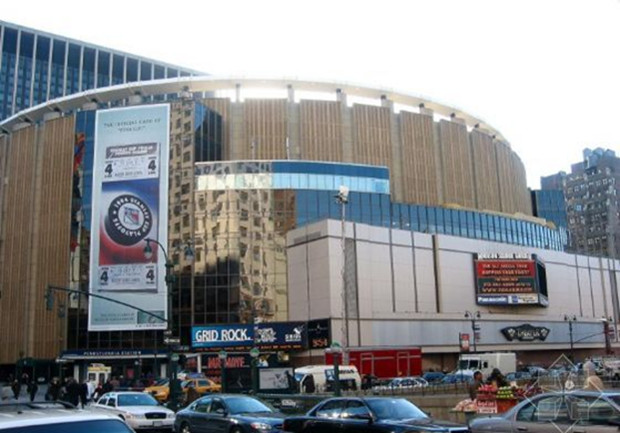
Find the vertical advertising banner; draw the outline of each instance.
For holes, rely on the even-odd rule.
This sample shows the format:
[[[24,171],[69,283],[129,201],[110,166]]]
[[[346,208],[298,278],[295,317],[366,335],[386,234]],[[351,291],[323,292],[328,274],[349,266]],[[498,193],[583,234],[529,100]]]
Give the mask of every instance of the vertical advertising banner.
[[[153,329],[165,329],[167,324],[148,313],[167,318],[167,289],[165,281],[165,259],[156,243],[151,243],[152,257],[147,258],[144,253],[147,238],[155,240],[167,246],[169,130],[169,106],[165,104],[105,110],[98,110],[96,118],[92,202],[92,227],[90,251],[90,293],[107,297],[135,306],[138,310],[103,299],[89,297],[89,331]]]

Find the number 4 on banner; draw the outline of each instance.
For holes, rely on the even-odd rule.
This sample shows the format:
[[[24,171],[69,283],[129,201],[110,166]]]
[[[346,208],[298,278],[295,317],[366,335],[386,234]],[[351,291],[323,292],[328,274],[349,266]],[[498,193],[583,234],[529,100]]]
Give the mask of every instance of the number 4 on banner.
[[[112,164],[107,164],[104,170],[107,176],[111,176],[111,175],[113,171]]]

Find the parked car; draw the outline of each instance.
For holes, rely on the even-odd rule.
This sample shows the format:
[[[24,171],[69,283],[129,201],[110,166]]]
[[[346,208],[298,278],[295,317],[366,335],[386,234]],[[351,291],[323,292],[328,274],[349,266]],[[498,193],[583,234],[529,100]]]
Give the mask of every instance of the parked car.
[[[463,370],[461,370],[458,374],[454,373],[448,374],[441,380],[440,384],[449,384],[468,383],[473,380],[473,372],[470,373]]]
[[[68,403],[58,402],[30,402],[28,403],[6,404],[0,405],[0,432],[5,431],[13,433],[70,433],[93,432],[126,433],[133,433],[130,427],[118,417],[101,413],[92,413],[78,410]]]
[[[306,416],[289,417],[284,421],[283,430],[290,433],[314,433],[383,432],[441,432],[464,433],[468,432],[467,426],[446,421],[434,420],[412,403],[404,398],[370,397],[364,398],[352,397],[350,398],[331,398],[323,401],[310,410]]]
[[[620,425],[620,392],[594,392],[581,390],[568,393],[548,393],[535,396],[519,404],[502,415],[476,418],[470,422],[471,433],[485,433],[494,432],[501,433],[526,432],[533,433],[562,432],[617,433]]]
[[[209,379],[203,377],[201,378],[190,378],[180,383],[181,389],[184,394],[187,394],[189,387],[194,387],[198,394],[203,395],[208,393],[219,392],[221,391],[221,385],[216,383]],[[165,379],[146,389],[144,391],[154,396],[158,401],[163,403],[168,400],[170,393],[169,383],[168,379]]]
[[[445,374],[441,372],[426,372],[428,373],[424,373],[422,377],[428,382],[431,383],[440,382],[445,376]]]
[[[104,410],[126,421],[134,430],[147,429],[171,429],[173,425],[176,413],[164,407],[152,396],[147,393],[141,392],[110,392],[105,394],[94,404],[90,407],[96,410]]]
[[[281,431],[284,415],[257,398],[241,395],[214,395],[203,397],[195,401],[186,408],[177,413],[174,425],[174,431],[179,433],[216,432],[236,433],[263,432],[275,433]]]
[[[529,372],[523,371],[519,371],[515,372],[512,372],[505,375],[506,380],[510,382],[514,381],[523,380],[529,380],[533,377],[532,376]]]
[[[390,381],[384,385],[379,385],[373,388],[373,390],[378,391],[401,390],[411,389],[424,387],[428,386],[428,382],[424,379],[418,376],[414,376],[410,377],[401,377],[395,378]]]

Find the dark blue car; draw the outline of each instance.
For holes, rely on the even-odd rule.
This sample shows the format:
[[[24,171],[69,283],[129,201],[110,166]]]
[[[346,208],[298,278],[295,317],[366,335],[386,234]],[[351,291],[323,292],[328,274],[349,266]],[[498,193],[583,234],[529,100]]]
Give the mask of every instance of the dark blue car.
[[[284,415],[275,411],[272,407],[253,397],[241,395],[218,395],[203,397],[195,401],[189,406],[177,413],[174,425],[175,432],[182,433],[204,433],[211,432],[234,433],[267,432],[274,433],[281,432]]]

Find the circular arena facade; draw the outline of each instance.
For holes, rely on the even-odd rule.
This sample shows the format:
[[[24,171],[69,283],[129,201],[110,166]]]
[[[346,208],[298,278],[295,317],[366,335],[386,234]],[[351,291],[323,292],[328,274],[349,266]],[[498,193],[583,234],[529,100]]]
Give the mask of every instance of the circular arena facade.
[[[0,185],[2,241],[0,248],[2,264],[0,308],[0,365],[10,365],[23,358],[55,359],[62,350],[110,350],[119,348],[149,350],[157,356],[161,331],[121,331],[87,332],[87,300],[81,296],[57,300],[58,315],[46,310],[44,291],[47,284],[87,291],[91,286],[89,279],[93,174],[96,113],[109,108],[169,104],[168,248],[176,276],[172,318],[184,346],[189,344],[191,326],[217,323],[294,320],[289,315],[289,278],[287,268],[287,233],[309,223],[341,216],[332,199],[340,184],[348,186],[352,195],[347,221],[429,234],[441,234],[546,250],[563,250],[558,231],[533,215],[523,163],[500,133],[482,120],[457,109],[421,98],[388,90],[338,83],[293,80],[186,77],[105,87],[57,99],[18,113],[0,124],[0,170],[4,181]],[[194,263],[187,262],[178,251],[188,240],[196,251]]]

